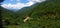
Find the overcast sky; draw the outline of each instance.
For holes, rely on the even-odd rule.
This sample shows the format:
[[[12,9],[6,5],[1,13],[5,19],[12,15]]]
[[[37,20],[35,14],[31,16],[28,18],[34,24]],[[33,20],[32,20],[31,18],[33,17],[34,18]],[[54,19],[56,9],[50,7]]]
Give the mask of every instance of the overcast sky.
[[[24,7],[27,7],[32,5],[36,3],[40,3],[45,1],[47,0],[5,0],[2,4],[1,6],[8,9],[12,9],[16,10],[17,9],[18,10]]]

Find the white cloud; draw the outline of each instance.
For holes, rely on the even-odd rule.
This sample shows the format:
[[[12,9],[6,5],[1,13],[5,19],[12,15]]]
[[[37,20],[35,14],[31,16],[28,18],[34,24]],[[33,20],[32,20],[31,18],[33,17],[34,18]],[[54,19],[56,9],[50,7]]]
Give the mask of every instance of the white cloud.
[[[42,2],[47,0],[30,0],[28,1],[37,2]]]
[[[21,3],[16,3],[18,4],[5,4],[1,5],[2,7],[10,9],[12,8],[13,9],[19,9],[25,6],[25,5]]]
[[[26,3],[26,6],[30,6],[34,4],[34,2],[29,1],[31,2]]]
[[[2,4],[1,6],[8,9],[17,9],[17,10],[22,8],[25,7],[30,6],[34,4],[36,3],[34,2],[42,2],[46,0],[29,0],[29,2],[25,4],[21,3],[14,4],[8,3],[10,4]],[[20,0],[16,0],[18,1]]]

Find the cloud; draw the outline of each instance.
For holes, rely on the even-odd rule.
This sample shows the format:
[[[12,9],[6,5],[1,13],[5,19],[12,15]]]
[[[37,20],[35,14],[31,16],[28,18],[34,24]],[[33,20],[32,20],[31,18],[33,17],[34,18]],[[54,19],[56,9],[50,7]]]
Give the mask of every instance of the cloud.
[[[19,9],[25,6],[25,5],[21,3],[14,4],[8,3],[10,4],[6,4],[0,5],[3,7],[9,9]]]
[[[30,0],[28,1],[37,2],[42,2],[47,0]]]
[[[26,3],[26,6],[30,6],[34,4],[34,2],[29,1],[31,2]]]
[[[8,9],[18,9],[16,10],[23,8],[23,7],[27,7],[32,5],[36,3],[37,2],[41,3],[42,2],[46,0],[29,0],[29,2],[25,4],[23,3],[18,3],[14,4],[8,3],[10,4],[2,4],[1,6]],[[18,1],[20,0],[16,0]]]

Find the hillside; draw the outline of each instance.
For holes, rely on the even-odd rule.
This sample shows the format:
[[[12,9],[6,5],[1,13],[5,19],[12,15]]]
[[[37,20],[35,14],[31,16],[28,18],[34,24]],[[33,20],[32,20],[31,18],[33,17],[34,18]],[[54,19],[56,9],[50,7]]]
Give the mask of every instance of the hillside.
[[[27,15],[30,16],[31,18],[34,18],[28,21],[27,21],[28,23],[26,24],[31,23],[31,26],[35,28],[37,27],[37,28],[41,28],[42,27],[43,28],[44,27],[44,28],[47,27],[47,28],[60,28],[59,26],[60,26],[60,21],[59,20],[60,20],[60,13],[59,12],[60,12],[60,4],[59,4],[60,3],[59,0],[51,0],[51,1],[48,1],[40,4],[39,5],[31,9],[31,10],[26,11],[26,13],[23,14],[24,15],[24,14],[26,14],[25,16]],[[58,21],[59,23],[57,23]],[[23,13],[23,12],[22,12]],[[27,13],[27,14],[26,13]],[[29,14],[28,14],[29,13]],[[39,26],[38,26],[39,25]]]
[[[4,25],[7,26],[8,28],[11,27],[12,28],[12,25],[15,25],[18,26],[18,28],[60,28],[60,0],[50,0],[50,1],[49,0],[45,2],[41,3],[36,6],[35,6],[32,8],[30,10],[28,7],[27,8],[25,8],[26,10],[24,10],[24,7],[23,10],[22,9],[17,12],[17,13],[8,12],[9,13],[8,15],[4,12],[5,14],[2,15],[3,16],[3,19],[4,21],[3,22]],[[29,17],[29,20],[26,21],[26,22],[23,22],[23,21],[26,17]],[[12,13],[13,17],[12,17],[9,14]],[[14,16],[16,16],[15,18]],[[7,17],[7,19],[5,19]],[[8,27],[7,25],[9,25]],[[20,11],[22,11],[20,12]],[[19,12],[19,13],[18,12]],[[6,14],[6,15],[5,14]],[[4,16],[3,15],[4,15]],[[7,16],[6,16],[7,15]],[[9,15],[9,16],[8,16]],[[4,17],[5,17],[5,18]],[[20,26],[20,27],[19,27]]]

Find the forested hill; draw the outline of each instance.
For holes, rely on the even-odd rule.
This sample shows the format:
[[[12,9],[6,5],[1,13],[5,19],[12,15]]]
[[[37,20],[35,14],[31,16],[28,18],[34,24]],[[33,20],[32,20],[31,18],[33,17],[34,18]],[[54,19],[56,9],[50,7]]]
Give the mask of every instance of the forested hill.
[[[52,12],[52,13],[54,12],[55,13],[55,12],[59,12],[60,11],[60,4],[59,4],[60,3],[59,1],[60,1],[60,0],[48,0],[48,1],[39,4],[36,4],[38,6],[32,7],[31,9],[27,7],[27,8],[24,8],[17,12],[20,12],[21,11],[21,13],[23,13],[25,15],[26,14],[26,15],[29,15],[30,14],[30,16],[33,16],[34,15],[35,16],[35,15],[40,15],[41,13],[51,13]],[[26,9],[24,10],[24,9]],[[31,14],[30,13],[31,13]]]
[[[51,13],[59,13],[60,10],[60,4],[59,4],[60,3],[60,0],[54,0],[54,1],[52,0],[52,1],[47,1],[47,2],[42,3],[37,6],[33,8],[33,10],[34,11],[33,14],[31,16],[34,15],[35,16],[35,15],[40,15],[41,13],[42,15],[51,14]],[[43,13],[43,14],[42,13]],[[45,14],[44,14],[45,13]]]
[[[27,9],[25,11],[23,10],[22,9],[18,11],[17,13],[8,12],[8,13],[6,13],[4,12],[4,13],[2,13],[2,16],[4,16],[2,17],[3,18],[3,23],[4,25],[9,25],[12,26],[12,25],[18,25],[24,28],[60,28],[60,0],[48,0],[48,1],[41,3],[36,6],[30,9]],[[23,20],[25,19],[26,16],[29,16],[29,20],[24,23],[23,23]],[[19,13],[21,11],[21,13]],[[22,11],[21,10],[22,10]]]

